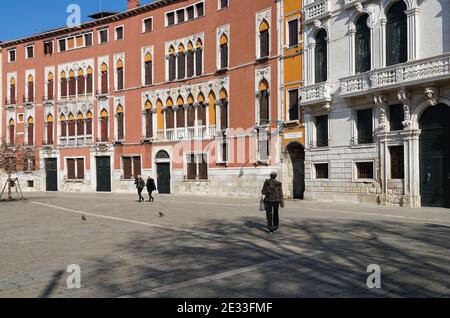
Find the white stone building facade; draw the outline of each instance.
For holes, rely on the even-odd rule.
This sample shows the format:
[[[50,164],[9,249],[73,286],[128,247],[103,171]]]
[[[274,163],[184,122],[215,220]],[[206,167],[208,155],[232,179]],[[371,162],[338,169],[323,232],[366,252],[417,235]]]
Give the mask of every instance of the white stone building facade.
[[[449,134],[450,114],[450,2],[442,0],[304,0],[303,36],[304,44],[304,86],[300,92],[300,104],[305,110],[306,141],[305,146],[305,199],[360,202],[374,202],[415,207],[426,206],[450,207],[450,140],[446,138]]]

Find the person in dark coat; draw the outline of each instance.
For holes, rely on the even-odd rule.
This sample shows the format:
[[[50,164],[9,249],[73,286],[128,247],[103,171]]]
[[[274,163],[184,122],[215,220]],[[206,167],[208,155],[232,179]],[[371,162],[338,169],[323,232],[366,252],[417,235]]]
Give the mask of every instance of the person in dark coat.
[[[145,202],[145,200],[143,196],[142,195],[143,189],[144,189],[146,185],[145,182],[141,176],[137,176],[139,177],[135,180],[135,184],[138,191],[139,198],[139,202]]]
[[[146,185],[149,196],[149,202],[154,202],[154,199],[152,195],[153,191],[156,191],[156,185],[154,179],[150,177],[148,177]]]
[[[282,188],[282,183],[276,180],[277,176],[276,172],[271,172],[270,179],[265,181],[262,191],[262,193],[264,196],[264,202],[265,206],[268,225],[268,229],[271,234],[278,229],[279,225],[279,207],[284,208],[284,198]]]

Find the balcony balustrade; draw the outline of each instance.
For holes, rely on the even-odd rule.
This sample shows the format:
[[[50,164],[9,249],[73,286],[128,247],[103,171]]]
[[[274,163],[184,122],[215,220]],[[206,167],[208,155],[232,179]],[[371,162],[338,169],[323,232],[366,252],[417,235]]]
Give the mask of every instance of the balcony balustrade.
[[[330,7],[329,2],[329,0],[317,0],[319,1],[315,1],[310,4],[305,6],[304,8],[305,16],[305,23],[310,23],[317,19],[327,16],[331,14],[329,7]]]
[[[303,87],[300,89],[301,101],[301,105],[304,106],[313,104],[317,104],[331,101],[332,84],[327,82],[322,82],[324,83],[320,83]]]

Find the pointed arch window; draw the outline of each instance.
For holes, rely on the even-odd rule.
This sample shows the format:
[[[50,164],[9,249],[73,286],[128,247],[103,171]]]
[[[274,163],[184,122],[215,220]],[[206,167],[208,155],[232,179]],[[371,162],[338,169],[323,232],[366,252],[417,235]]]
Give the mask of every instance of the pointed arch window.
[[[176,60],[175,51],[173,47],[172,46],[169,50],[169,81],[174,81],[176,78]]]
[[[85,134],[84,119],[82,114],[80,111],[77,116],[77,135],[79,136],[83,136]]]
[[[153,70],[152,57],[150,53],[145,54],[144,63],[145,81],[145,85],[151,85],[153,82],[152,74]]]
[[[370,30],[368,26],[368,22],[369,14],[362,14],[356,22],[355,47],[355,70],[356,74],[365,72],[371,70],[371,35]]]
[[[14,77],[10,79],[10,104],[12,105],[16,104],[16,81]]]
[[[60,118],[60,123],[61,137],[64,138],[67,136],[67,128],[66,117],[63,115],[61,115]]]
[[[407,61],[407,17],[405,12],[407,9],[406,4],[402,1],[397,1],[390,7],[387,14],[386,35],[386,62],[387,66],[393,65]]]
[[[84,96],[85,92],[85,81],[84,72],[81,68],[78,72],[77,86],[77,94],[80,96]]]
[[[26,101],[30,102],[33,102],[34,100],[34,79],[32,75],[30,74],[28,77],[27,82],[27,86],[28,100]]]
[[[264,58],[269,57],[270,37],[269,31],[270,29],[268,22],[266,20],[262,20],[264,21],[260,24],[259,31],[259,38],[260,44],[259,42],[260,54],[259,58]]]
[[[101,93],[104,94],[108,94],[108,68],[106,64],[104,62],[101,67]]]
[[[76,95],[76,84],[75,73],[74,71],[70,71],[69,76],[69,96],[72,97]]]
[[[327,43],[327,35],[326,31],[322,29],[317,34],[315,38],[316,45],[315,48],[315,82],[318,83],[327,81]]]
[[[196,74],[197,76],[201,76],[203,73],[203,45],[201,40],[199,39],[196,43],[195,59],[196,69]]]
[[[93,116],[91,112],[89,111],[86,116],[86,135],[91,136],[92,136],[93,124]]]
[[[90,95],[93,93],[93,70],[90,66],[87,70],[86,83],[86,92],[89,96]]]
[[[69,128],[69,137],[74,137],[76,134],[76,125],[75,118],[73,114],[69,114],[68,118],[69,122],[68,124]]]
[[[27,123],[27,142],[28,146],[33,146],[34,144],[34,121],[32,117],[29,117]]]
[[[205,98],[203,94],[201,93],[198,97],[197,101],[198,99],[199,106],[197,112],[197,116],[199,124],[201,124],[201,126],[206,126],[206,115],[207,117],[206,111]]]
[[[173,102],[171,98],[169,98],[166,103],[167,108],[166,113],[166,129],[174,129],[174,115],[173,106]]]
[[[228,45],[228,39],[226,35],[224,33],[220,39],[220,68],[223,69],[227,68],[229,66]]]
[[[195,127],[195,112],[194,103],[194,99],[192,95],[191,94],[188,98],[188,102],[187,119],[187,126],[190,127]]]
[[[10,145],[14,145],[15,143],[15,123],[13,119],[10,119],[9,124],[9,143]]]
[[[61,94],[61,98],[67,98],[67,94],[68,94],[67,88],[68,82],[66,78],[67,77],[65,71],[61,72],[60,76]]]
[[[220,122],[221,130],[225,130],[229,128],[228,110],[229,106],[228,99],[228,94],[226,90],[222,89],[219,96],[220,100],[220,116],[221,124]]]
[[[108,128],[109,122],[108,113],[105,109],[101,111],[100,118],[101,116],[100,122],[101,138],[101,142],[108,142],[109,140]]]
[[[152,105],[150,101],[147,101],[145,105],[145,124],[146,126],[145,135],[147,139],[153,138],[153,118]]]
[[[186,56],[187,58],[187,77],[190,78],[194,76],[195,65],[194,62],[194,53],[193,46],[191,42],[189,42]]]
[[[54,78],[53,73],[49,73],[47,79],[47,100],[53,100],[54,98]]]
[[[269,84],[266,80],[262,80],[259,86],[258,99],[259,97],[259,125],[265,125],[269,124],[269,118],[270,114],[269,107]]]
[[[124,89],[124,66],[122,60],[119,60],[116,65],[117,73],[117,90],[119,90],[119,91]]]
[[[47,144],[52,145],[53,143],[53,117],[50,113],[47,117],[46,130],[46,136]]]
[[[186,66],[185,48],[183,47],[185,46],[181,45],[180,46],[178,49],[178,79],[184,79],[186,74],[185,70]]]
[[[116,114],[117,118],[117,139],[120,141],[124,140],[124,110],[122,106],[122,105],[119,104],[117,108]]]
[[[185,117],[184,102],[183,98],[180,96],[179,98],[178,96],[177,105],[178,106],[177,113],[177,128],[184,128],[185,126]]]

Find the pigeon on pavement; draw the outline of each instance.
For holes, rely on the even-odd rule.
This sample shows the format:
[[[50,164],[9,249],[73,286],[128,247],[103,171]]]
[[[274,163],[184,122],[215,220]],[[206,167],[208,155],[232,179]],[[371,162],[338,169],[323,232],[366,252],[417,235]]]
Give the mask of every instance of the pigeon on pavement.
[[[159,213],[159,217],[163,217],[166,215],[164,213],[160,211]]]
[[[82,219],[84,221],[86,221],[87,220],[85,216],[83,214]]]

